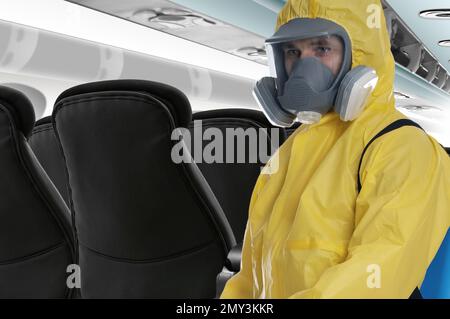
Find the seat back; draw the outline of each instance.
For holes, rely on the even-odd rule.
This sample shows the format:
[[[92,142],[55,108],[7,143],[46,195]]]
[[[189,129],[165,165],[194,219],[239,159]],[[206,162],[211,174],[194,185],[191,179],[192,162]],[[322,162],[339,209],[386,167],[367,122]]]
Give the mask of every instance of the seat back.
[[[193,152],[195,152],[197,142],[202,143],[199,149],[203,152],[210,141],[201,139],[197,141],[195,130],[200,129],[201,136],[208,130],[219,130],[223,140],[223,161],[219,162],[219,158],[211,164],[204,157],[201,162],[196,160],[198,166],[207,180],[220,203],[229,221],[238,242],[242,242],[248,217],[249,204],[254,186],[266,161],[260,155],[268,159],[272,151],[284,142],[286,135],[284,129],[274,128],[260,111],[245,109],[221,109],[194,113],[190,128],[193,144]],[[239,144],[238,138],[227,132],[236,132],[236,128],[248,133],[244,144]],[[231,163],[227,161],[228,151],[232,151]],[[240,155],[244,159],[244,161],[239,160]],[[246,154],[237,154],[242,151]],[[264,146],[265,150],[260,147]]]
[[[16,90],[0,86],[0,166],[2,170],[0,183],[0,298],[60,298],[71,297],[73,291],[68,289],[66,283],[67,275],[66,270],[69,265],[76,263],[73,235],[70,225],[68,208],[31,151],[26,139],[30,134],[34,124],[34,110],[29,100],[22,94]]]
[[[68,184],[67,179],[65,165],[60,146],[57,140],[51,120],[51,116],[40,119],[41,120],[37,121],[29,139],[28,142],[35,155],[51,180],[65,201],[65,203],[69,206]]]
[[[180,142],[170,139],[175,128],[186,127],[191,119],[191,110],[187,98],[175,88],[154,82],[134,80],[119,80],[85,84],[68,90],[58,98],[53,115],[56,134],[61,144],[68,173],[71,208],[78,236],[80,265],[82,276],[81,293],[83,298],[209,298],[215,296],[215,278],[222,268],[227,252],[235,243],[231,229],[217,201],[197,167],[192,163],[175,163],[172,156],[173,148]]]

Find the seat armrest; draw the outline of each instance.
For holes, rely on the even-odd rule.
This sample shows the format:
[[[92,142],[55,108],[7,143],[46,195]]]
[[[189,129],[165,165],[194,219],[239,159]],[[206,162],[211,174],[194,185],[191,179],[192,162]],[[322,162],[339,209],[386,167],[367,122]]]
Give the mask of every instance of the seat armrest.
[[[240,243],[235,246],[229,251],[225,265],[227,269],[231,272],[235,272],[235,273],[240,271],[241,258],[242,254],[242,243]]]
[[[216,298],[219,298],[228,280],[233,277],[236,273],[240,271],[240,266],[242,251],[242,243],[239,243],[230,250],[221,273],[219,273],[216,279]]]

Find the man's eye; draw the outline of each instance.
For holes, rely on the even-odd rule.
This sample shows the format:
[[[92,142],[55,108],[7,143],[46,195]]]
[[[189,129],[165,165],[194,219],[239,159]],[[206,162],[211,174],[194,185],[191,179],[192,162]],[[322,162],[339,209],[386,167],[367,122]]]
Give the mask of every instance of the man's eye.
[[[300,50],[294,49],[288,49],[286,52],[287,56],[292,57],[300,57]]]
[[[320,56],[326,56],[331,50],[331,48],[329,47],[316,47],[315,49],[316,53]]]

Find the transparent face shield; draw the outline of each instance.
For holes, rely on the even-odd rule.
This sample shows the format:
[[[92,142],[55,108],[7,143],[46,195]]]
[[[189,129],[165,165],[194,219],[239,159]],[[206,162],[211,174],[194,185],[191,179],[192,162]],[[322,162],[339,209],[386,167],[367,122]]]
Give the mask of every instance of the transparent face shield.
[[[276,33],[265,41],[268,61],[271,77],[266,77],[257,82],[254,89],[254,96],[270,121],[276,125],[287,127],[297,118],[301,123],[310,124],[319,121],[321,117],[333,108],[341,82],[345,76],[351,69],[352,56],[351,41],[345,29],[332,21],[318,18],[296,18],[281,26]]]
[[[343,66],[344,56],[345,52],[344,41],[338,36],[334,35],[314,37],[303,39],[295,39],[282,43],[266,43],[266,48],[270,73],[271,77],[278,79],[277,88],[281,96],[284,87],[278,87],[285,83],[291,74],[295,65],[300,59],[309,58],[315,58],[319,61],[331,71],[335,78],[337,78]]]
[[[278,96],[282,96],[291,83],[292,77],[303,77],[308,82],[312,89],[318,93],[326,91],[330,89],[339,77],[342,72],[345,50],[343,41],[339,36],[333,35],[322,36],[289,40],[283,43],[267,44],[267,49],[271,76],[277,79],[276,83],[277,87]],[[297,113],[297,117],[300,122],[308,124],[319,121],[322,115],[321,113],[313,111],[303,111]]]

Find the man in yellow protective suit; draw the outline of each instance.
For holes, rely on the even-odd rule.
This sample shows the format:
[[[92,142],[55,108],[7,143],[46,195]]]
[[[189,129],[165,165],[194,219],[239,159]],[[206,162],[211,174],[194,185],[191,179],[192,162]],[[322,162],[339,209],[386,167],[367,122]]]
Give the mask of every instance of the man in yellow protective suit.
[[[395,67],[382,8],[379,0],[290,0],[279,14],[277,32],[266,43],[274,77],[262,79],[255,88],[255,95],[271,122],[280,126],[288,126],[297,118],[304,123],[282,146],[277,154],[278,168],[270,174],[262,174],[257,181],[250,204],[249,217],[244,240],[240,272],[228,281],[220,298],[408,298],[420,284],[450,225],[450,160],[439,144],[418,127],[402,126],[367,144],[380,132],[391,124],[405,117],[394,108],[393,84]],[[371,19],[378,7],[380,17]]]

